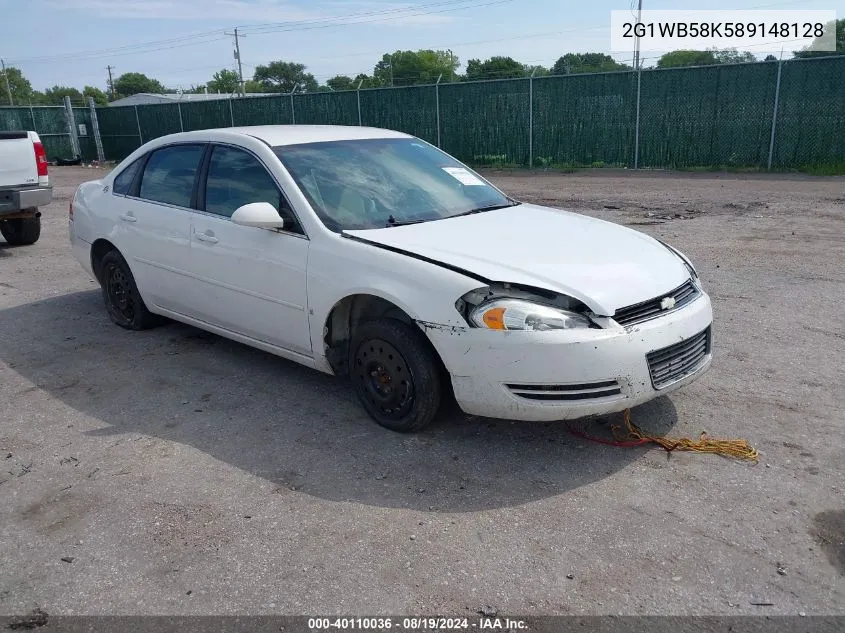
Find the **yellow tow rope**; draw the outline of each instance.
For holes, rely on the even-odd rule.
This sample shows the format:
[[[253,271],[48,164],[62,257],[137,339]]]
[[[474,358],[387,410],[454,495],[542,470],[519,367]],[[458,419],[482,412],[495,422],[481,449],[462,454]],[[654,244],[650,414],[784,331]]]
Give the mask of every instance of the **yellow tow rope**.
[[[676,450],[718,454],[743,460],[758,462],[758,452],[744,439],[712,439],[703,431],[697,441],[686,438],[675,439],[649,435],[644,432],[632,422],[629,408],[623,411],[624,424],[628,435],[624,437],[618,424],[610,427],[617,442],[634,443],[638,444],[651,442],[657,444],[669,452]]]

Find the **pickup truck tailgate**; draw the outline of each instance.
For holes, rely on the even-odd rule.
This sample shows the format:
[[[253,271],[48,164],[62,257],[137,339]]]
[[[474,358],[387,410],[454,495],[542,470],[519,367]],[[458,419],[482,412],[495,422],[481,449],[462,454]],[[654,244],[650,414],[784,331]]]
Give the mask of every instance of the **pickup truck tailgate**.
[[[6,132],[0,131],[0,187],[10,187],[24,185],[37,185],[39,180],[33,145],[33,142],[26,131],[16,132]]]

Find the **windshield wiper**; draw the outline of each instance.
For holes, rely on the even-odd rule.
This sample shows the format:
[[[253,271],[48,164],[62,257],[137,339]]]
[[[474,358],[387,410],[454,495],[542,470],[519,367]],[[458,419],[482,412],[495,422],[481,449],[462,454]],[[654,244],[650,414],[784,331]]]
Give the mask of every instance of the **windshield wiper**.
[[[426,222],[436,220],[448,219],[463,216],[517,206],[521,204],[520,202],[511,200],[508,204],[495,204],[478,207],[467,211],[452,215],[435,218],[404,220],[396,220],[391,214],[389,217],[385,226],[390,227],[401,226]]]
[[[399,220],[397,220],[391,215],[390,215],[385,226],[386,228],[392,227],[408,225],[426,222],[428,219]]]
[[[458,217],[506,208],[520,205],[520,202],[512,201],[506,204],[495,204],[478,207],[464,212],[449,216],[448,218]]]

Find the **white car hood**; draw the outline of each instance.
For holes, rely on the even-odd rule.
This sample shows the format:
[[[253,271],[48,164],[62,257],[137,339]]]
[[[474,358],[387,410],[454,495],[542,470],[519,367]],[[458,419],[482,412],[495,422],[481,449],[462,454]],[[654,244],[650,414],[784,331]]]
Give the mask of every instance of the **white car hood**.
[[[652,237],[622,226],[575,213],[528,204],[513,207],[443,220],[379,229],[343,231],[346,235],[413,254],[472,273],[491,281],[515,283],[554,291],[580,300],[598,314],[610,316],[618,309],[660,296],[683,284],[690,276],[683,261]]]

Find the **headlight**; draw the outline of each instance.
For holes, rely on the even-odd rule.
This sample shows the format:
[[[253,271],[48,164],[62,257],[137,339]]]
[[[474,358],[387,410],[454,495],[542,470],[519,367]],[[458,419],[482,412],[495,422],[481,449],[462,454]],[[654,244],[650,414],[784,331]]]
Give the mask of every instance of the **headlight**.
[[[496,330],[537,330],[542,331],[581,328],[590,328],[590,321],[581,314],[517,299],[496,299],[473,308],[469,315],[472,323],[478,327]]]

